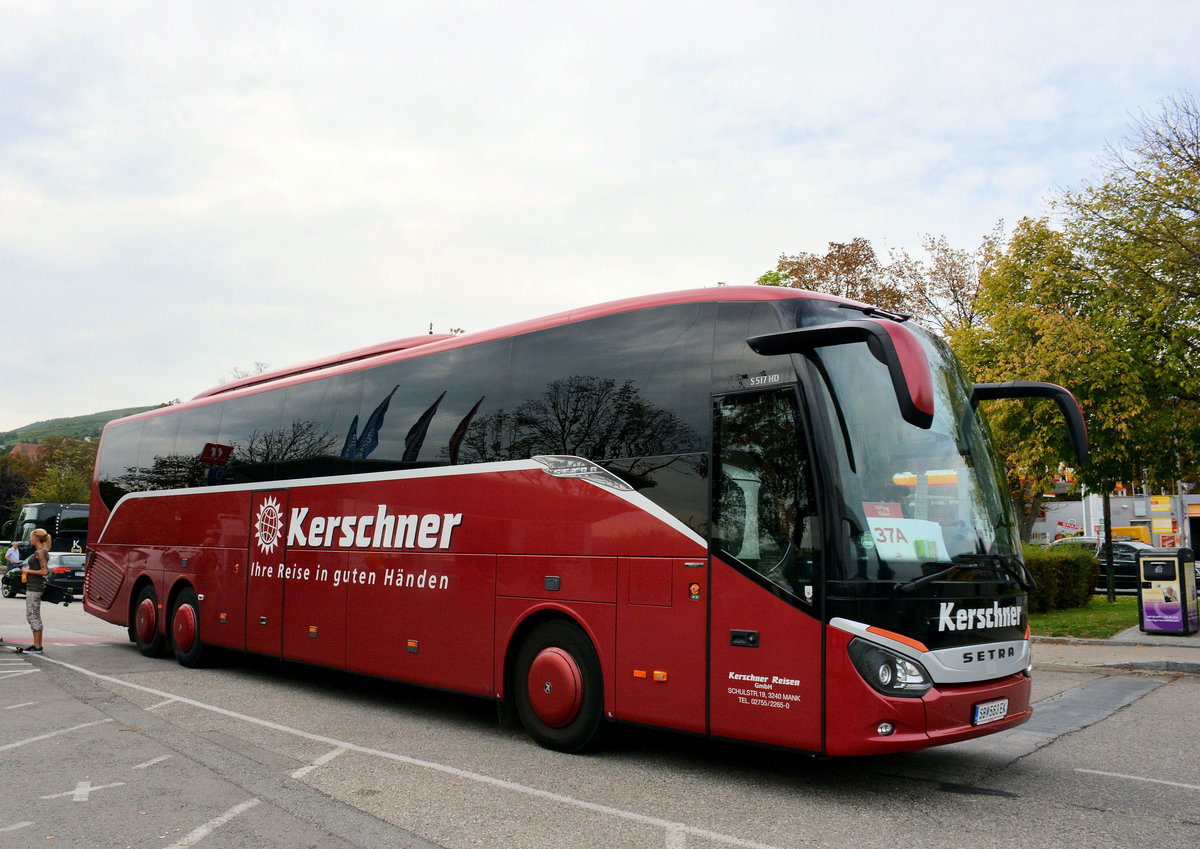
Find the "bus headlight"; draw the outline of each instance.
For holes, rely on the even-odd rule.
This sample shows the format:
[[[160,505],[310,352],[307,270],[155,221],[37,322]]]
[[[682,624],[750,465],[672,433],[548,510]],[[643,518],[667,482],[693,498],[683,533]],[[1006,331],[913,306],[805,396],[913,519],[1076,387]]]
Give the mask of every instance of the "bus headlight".
[[[920,664],[901,655],[864,640],[856,638],[849,643],[848,652],[853,664],[863,679],[879,692],[887,696],[920,697],[930,689],[931,683],[927,673]]]

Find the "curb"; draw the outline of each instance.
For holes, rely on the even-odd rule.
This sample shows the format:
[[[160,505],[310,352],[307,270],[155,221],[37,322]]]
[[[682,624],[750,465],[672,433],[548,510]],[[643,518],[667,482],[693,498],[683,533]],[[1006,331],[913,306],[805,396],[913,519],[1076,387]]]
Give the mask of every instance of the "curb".
[[[1037,662],[1033,664],[1035,670],[1050,671],[1082,672],[1089,671],[1097,672],[1108,670],[1151,674],[1200,675],[1200,663],[1173,661],[1102,662],[1084,665],[1053,661]]]

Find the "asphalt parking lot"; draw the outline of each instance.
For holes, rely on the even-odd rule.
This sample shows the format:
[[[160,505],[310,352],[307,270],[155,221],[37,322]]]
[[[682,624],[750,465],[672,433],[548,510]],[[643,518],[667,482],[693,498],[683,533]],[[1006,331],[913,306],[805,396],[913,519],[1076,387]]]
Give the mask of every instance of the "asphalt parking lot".
[[[1189,814],[1200,800],[1200,777],[1191,752],[1174,744],[1192,723],[1200,685],[1200,639],[1128,633],[1110,641],[1036,641],[1034,719],[1011,732],[897,757],[832,762],[633,729],[597,756],[564,756],[538,749],[519,731],[500,731],[488,703],[398,687],[235,655],[222,669],[185,670],[173,661],[142,658],[122,630],[85,615],[78,607],[45,609],[47,654],[38,658],[12,652],[29,641],[20,601],[2,601],[0,610],[0,736],[0,842],[8,849],[37,845],[158,847],[545,846],[590,843],[616,847],[703,847],[894,846],[900,834],[910,846],[1195,846],[1200,838],[1200,819]],[[1164,826],[1153,842],[1140,840],[1155,823]]]

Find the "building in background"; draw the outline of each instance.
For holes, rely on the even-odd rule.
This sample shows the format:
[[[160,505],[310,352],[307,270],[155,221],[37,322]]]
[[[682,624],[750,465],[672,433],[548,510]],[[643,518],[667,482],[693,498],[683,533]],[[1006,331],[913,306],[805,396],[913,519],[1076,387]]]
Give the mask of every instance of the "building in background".
[[[1110,500],[1111,518],[1114,529],[1139,529],[1135,531],[1118,530],[1113,533],[1117,537],[1141,536],[1147,534],[1152,545],[1165,548],[1184,547],[1195,548],[1196,540],[1200,540],[1200,494],[1179,494],[1175,495],[1113,495]],[[1047,499],[1031,533],[1031,541],[1042,545],[1067,536],[1100,536],[1103,532],[1103,498],[1096,494],[1089,494],[1080,500]]]

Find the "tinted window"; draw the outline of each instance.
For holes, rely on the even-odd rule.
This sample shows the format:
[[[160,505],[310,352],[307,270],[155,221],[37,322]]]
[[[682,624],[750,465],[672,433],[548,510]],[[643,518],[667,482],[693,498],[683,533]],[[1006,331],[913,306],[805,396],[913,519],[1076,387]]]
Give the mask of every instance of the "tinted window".
[[[289,479],[319,476],[336,469],[338,456],[345,440],[346,424],[338,420],[337,404],[326,400],[336,398],[336,390],[331,380],[315,380],[287,387],[283,394],[283,405],[278,427],[278,439],[272,449],[278,479]]]
[[[702,451],[707,447],[709,366],[712,347],[712,304],[691,304],[654,308],[593,319],[514,338],[510,383],[504,406],[486,423],[491,431],[491,443],[502,457],[515,458],[543,454],[572,454],[600,462],[617,458],[669,455]]]
[[[813,491],[811,458],[801,434],[798,405],[794,388],[774,392],[726,397],[719,402],[714,507],[714,545],[726,558],[794,597],[811,603],[820,536]]]
[[[111,426],[105,430],[97,463],[98,488],[102,501],[111,509],[123,495],[136,490],[139,485],[138,462],[139,448],[145,420],[140,420],[128,424]]]
[[[136,435],[114,436],[102,459],[109,493],[126,492],[136,478],[144,489],[288,479],[421,466],[485,462],[549,453],[575,454],[605,462],[692,527],[702,530],[706,508],[695,481],[704,476],[711,421],[709,402],[715,304],[683,304],[609,316],[327,378],[318,378],[277,390],[216,402],[152,420],[139,458]],[[764,333],[780,325],[767,305],[734,305],[745,308],[736,329],[739,358],[749,351],[743,340],[751,326]]]
[[[175,452],[175,445],[179,427],[179,416],[167,414],[154,417],[146,420],[143,432],[138,461],[139,467],[146,468],[152,466],[156,458],[171,457]]]
[[[606,467],[640,493],[668,512],[702,538],[708,537],[708,461],[705,453],[658,457],[644,457],[614,460],[606,463]]]
[[[84,515],[80,516],[76,515],[72,515],[65,512],[59,517],[58,528],[59,532],[68,531],[86,532],[88,525],[88,516]]]
[[[215,403],[185,410],[178,414],[180,420],[175,451],[169,462],[163,464],[161,478],[162,488],[173,488],[187,486],[217,485],[224,480],[224,467],[209,460],[205,453],[206,446],[217,444],[224,403]]]
[[[778,312],[780,305],[772,302],[723,302],[718,304],[718,318],[712,368],[714,392],[719,393],[794,382],[794,371],[790,357],[785,355],[766,357],[756,354],[746,342],[747,338],[780,331],[785,327]]]
[[[178,474],[175,447],[179,424],[179,415],[166,414],[145,420],[137,463],[139,479],[138,489],[166,489],[187,484],[185,479]]]
[[[363,372],[351,372],[331,378],[325,402],[329,406],[332,424],[332,433],[336,438],[331,449],[322,461],[324,474],[350,474],[355,472],[360,442],[363,437],[370,411],[362,412],[364,376]]]
[[[284,390],[279,389],[230,399],[225,402],[216,443],[228,447],[229,453],[224,468],[225,483],[255,482],[273,480],[275,475],[275,463],[291,435],[291,429],[280,426],[281,409],[284,399]]]
[[[466,431],[477,417],[487,415],[490,399],[502,396],[505,383],[508,342],[504,340],[403,361],[366,372],[356,456],[364,470],[404,468],[451,464],[461,461],[462,444]]]

